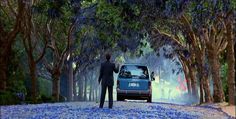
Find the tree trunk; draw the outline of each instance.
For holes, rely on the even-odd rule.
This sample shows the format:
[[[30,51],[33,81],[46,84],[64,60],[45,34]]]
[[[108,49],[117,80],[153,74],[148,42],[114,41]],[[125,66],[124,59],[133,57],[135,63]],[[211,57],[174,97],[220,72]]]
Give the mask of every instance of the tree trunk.
[[[82,77],[81,75],[79,81],[78,79],[79,89],[79,93],[78,97],[80,101],[83,99],[83,84]]]
[[[72,73],[74,74],[73,77],[73,96],[74,94],[73,100],[76,101],[78,97],[77,92],[77,84],[78,72],[76,71]]]
[[[97,103],[98,99],[98,86],[96,86],[95,95],[96,99],[95,99]]]
[[[88,100],[87,99],[87,76],[85,76],[84,81],[85,81],[84,86],[84,101]]]
[[[193,71],[192,67],[189,66],[189,73],[191,81],[191,83],[192,95],[194,99],[198,100],[199,96],[198,95],[197,84],[195,75],[195,71]]]
[[[8,52],[7,52],[3,50],[0,51],[1,52],[0,57],[0,83],[1,81],[0,86],[0,91],[5,91],[7,87],[6,85],[7,79],[7,74],[8,70],[7,65],[8,67],[9,56]]]
[[[202,86],[203,91],[201,92],[200,90],[201,96],[203,96],[204,93],[205,101],[205,102],[210,103],[212,102],[212,98],[210,92],[209,82],[207,74],[207,72],[204,67],[205,61],[205,54],[204,52],[199,55],[198,56],[199,59],[197,59],[198,61],[199,67],[198,65],[198,70],[200,81],[200,87]],[[201,97],[200,99],[200,102],[204,100],[202,99],[201,98],[204,98],[202,97]]]
[[[212,46],[211,48],[208,49],[209,61],[209,63],[211,67],[213,82],[213,86],[214,92],[213,96],[214,102],[223,102],[224,100],[224,94],[222,84],[222,82],[220,78],[220,66],[219,57],[217,51],[214,50]]]
[[[186,65],[187,69],[188,67],[188,73],[189,71],[188,75],[191,83],[190,84],[192,100],[193,99],[196,101],[200,100],[199,99],[198,91],[197,86],[196,74],[196,70],[195,69],[192,65],[195,60],[195,57],[193,56],[191,56],[191,58],[185,61]],[[191,48],[190,50],[192,52],[193,52]]]
[[[56,75],[53,79],[53,88],[52,95],[54,99],[54,100],[58,102],[59,101],[60,89],[60,82],[59,77],[56,77]]]
[[[92,95],[92,101],[95,101],[95,92],[94,83],[91,85],[93,86]]]
[[[60,98],[59,95],[60,97],[60,72],[58,68],[54,70],[52,76],[53,81],[52,79],[53,84],[52,82],[53,85],[52,86],[52,96],[55,102],[56,100],[58,102]]]
[[[205,98],[205,102],[207,103],[211,103],[212,101],[212,97],[210,93],[209,81],[206,74],[202,77],[203,82],[203,86]]]
[[[92,96],[93,88],[92,83],[92,79],[90,77],[90,85],[89,83],[90,87],[89,97],[89,101],[92,101]]]
[[[72,61],[70,61],[69,66],[69,76],[68,83],[69,87],[68,85],[68,91],[69,99],[67,100],[72,101],[73,97],[73,72]]]
[[[10,58],[11,52],[12,49],[10,44],[6,41],[10,39],[6,39],[4,36],[3,38],[1,36],[0,38],[2,38],[2,39],[0,39],[1,44],[0,45],[0,83],[1,81],[0,86],[0,91],[5,91],[7,87],[8,71],[8,66]]]
[[[189,69],[185,63],[187,62],[182,61],[182,65],[184,72],[187,86],[188,92],[189,97],[190,96],[192,92],[190,85],[191,85],[191,81],[189,75],[190,71],[189,73]]]
[[[75,77],[77,76],[74,76],[73,85],[73,101],[76,101],[77,99],[77,92],[76,87],[77,89],[76,85],[77,86],[76,84],[78,83],[74,81],[76,80]]]
[[[37,86],[36,82],[37,84],[36,71],[36,64],[34,60],[32,55],[29,55],[29,62],[28,60],[29,64],[30,71],[31,83],[31,96],[33,100],[34,103],[36,103],[37,89],[36,85]]]
[[[200,77],[199,81],[200,79],[200,85],[199,83],[200,87],[200,103],[201,105],[204,101],[203,94],[204,93],[203,88],[203,81]]]
[[[227,28],[227,38],[228,42],[227,49],[227,61],[228,65],[227,78],[229,98],[229,104],[231,105],[235,105],[235,54],[234,47],[235,49],[234,43],[235,45],[234,40],[233,29],[231,29],[232,26],[229,25],[229,27],[231,28]]]
[[[188,91],[188,95],[191,96],[192,92],[191,87],[191,81],[189,77],[187,77],[186,80],[187,87]]]

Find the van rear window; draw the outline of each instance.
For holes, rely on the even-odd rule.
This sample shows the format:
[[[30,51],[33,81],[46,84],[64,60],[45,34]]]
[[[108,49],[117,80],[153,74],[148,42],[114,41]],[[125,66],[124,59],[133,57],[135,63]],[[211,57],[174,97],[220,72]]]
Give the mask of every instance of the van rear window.
[[[144,79],[148,79],[149,77],[148,70],[146,66],[129,65],[128,65],[125,65],[121,67],[119,75],[120,78],[135,78]]]

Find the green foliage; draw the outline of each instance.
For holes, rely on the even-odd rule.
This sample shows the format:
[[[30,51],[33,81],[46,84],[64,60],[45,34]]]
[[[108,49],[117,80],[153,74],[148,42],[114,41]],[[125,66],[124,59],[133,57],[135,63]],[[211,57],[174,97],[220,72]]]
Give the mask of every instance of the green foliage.
[[[149,36],[147,33],[142,40],[141,39],[140,44],[137,51],[139,51],[138,54],[144,56],[149,53],[153,52],[153,48],[152,50],[150,43],[148,42],[150,37]]]
[[[98,30],[99,39],[108,44],[108,45],[113,47],[116,46],[117,41],[121,39],[130,39],[130,32],[135,32],[140,30],[141,28],[141,24],[138,18],[138,17],[140,14],[141,10],[139,6],[137,5],[132,5],[127,3],[127,1],[117,1],[113,4],[109,3],[105,0],[102,0],[98,2],[96,14],[96,18],[99,23],[99,26],[95,28]]]
[[[1,2],[0,9],[0,22],[4,28],[5,31],[9,32],[14,26],[15,22],[15,18],[16,18],[9,7],[7,5],[3,5]],[[17,7],[17,1],[8,1],[11,5],[11,7]]]
[[[26,94],[26,89],[24,83],[24,81],[20,79],[12,79],[14,80],[10,79],[12,80],[9,80],[8,86],[9,85],[8,89],[10,92],[17,93],[22,93]]]
[[[116,58],[115,60],[116,62],[121,64],[125,62],[124,56],[121,55],[117,57]]]
[[[33,100],[31,96],[26,96],[26,98],[24,102],[24,103],[29,104],[36,104],[45,103],[49,103],[56,102],[52,99],[54,98],[51,96],[40,95],[36,97],[36,102],[33,102]]]
[[[102,0],[103,1],[99,2],[97,11],[96,12],[96,16],[101,19],[105,21],[107,21],[105,22],[109,25],[113,24],[115,27],[119,27],[118,26],[121,22],[122,21],[121,14],[122,8],[119,6],[113,6],[112,4],[108,4],[106,1]]]
[[[84,41],[86,36],[86,40],[90,40],[94,38],[96,36],[96,32],[94,27],[89,25],[83,25],[80,30],[76,32],[76,37],[74,46],[75,45],[77,47],[74,52],[74,55],[78,55],[82,52],[80,51],[82,46],[83,48],[84,46],[82,39],[83,39]]]
[[[109,4],[104,0],[100,0],[97,7],[96,16],[97,19],[100,23],[99,28],[96,30],[100,31],[98,33],[99,39],[108,43],[109,44],[114,46],[114,42],[120,37],[120,33],[118,29],[122,27],[122,23],[123,19],[121,14],[122,12],[122,7],[118,6],[115,6],[111,4]]]
[[[98,0],[83,0],[81,3],[81,7],[84,8],[88,7],[98,2],[96,1]]]
[[[52,96],[40,95],[37,97],[37,99],[36,103],[52,103],[57,102],[57,100],[56,102]],[[65,102],[66,100],[66,98],[64,96],[60,95],[59,96],[59,102]]]
[[[6,105],[19,104],[20,102],[19,98],[17,98],[17,96],[13,93],[9,91],[4,91],[6,92],[0,92],[0,105]]]
[[[48,97],[52,95],[52,81],[46,79],[40,78],[38,78],[39,91],[39,95]]]
[[[34,23],[36,23],[37,24],[39,28],[37,29],[45,29],[47,24],[51,19],[51,26],[52,38],[57,39],[55,40],[56,42],[57,47],[61,53],[62,50],[63,51],[66,46],[66,43],[68,34],[68,30],[70,26],[72,20],[71,20],[73,16],[73,12],[71,7],[69,3],[69,1],[65,2],[59,6],[56,6],[58,5],[54,3],[49,1],[43,1],[45,0],[41,1],[37,4],[33,6],[34,12],[33,11],[34,19]],[[54,8],[62,14],[59,18],[55,19],[51,18],[48,14],[51,8]],[[45,34],[44,32],[40,34]]]
[[[233,10],[236,10],[236,0],[230,0],[230,4]]]
[[[16,47],[12,53],[11,59],[10,61],[9,72],[8,76],[9,74],[9,80],[7,82],[8,87],[8,91],[12,92],[13,93],[17,93],[21,92],[26,94],[26,90],[24,82],[25,80],[25,76],[23,66],[19,65],[21,61],[21,55],[23,55],[22,51],[20,49],[16,49]]]
[[[164,19],[160,18],[161,19],[156,20],[154,24],[153,23],[154,27],[154,28],[158,29],[163,32],[170,34],[174,34],[174,32],[176,32],[174,28],[178,25],[179,25],[179,21],[175,19],[170,19],[172,18],[168,19]]]
[[[39,77],[37,81],[38,87],[37,85],[38,89],[38,96],[36,98],[36,102],[33,102],[33,100],[31,96],[30,95],[26,95],[25,103],[42,103],[51,102],[55,102],[52,97],[52,82],[50,80],[44,79],[40,77]],[[30,89],[27,90],[30,91]]]
[[[52,96],[40,95],[37,97],[37,103],[49,103],[56,102],[54,101]]]
[[[26,95],[27,93],[25,85],[25,76],[24,72],[25,70],[21,64],[21,58],[23,54],[22,49],[18,47],[13,47],[11,54],[12,54],[10,58],[11,58],[8,68],[8,75],[9,77],[7,81],[7,91],[5,92],[0,92],[0,104],[2,105],[19,104],[22,100],[17,95],[18,93],[22,93],[22,94]],[[16,46],[19,46],[18,42],[16,42]]]

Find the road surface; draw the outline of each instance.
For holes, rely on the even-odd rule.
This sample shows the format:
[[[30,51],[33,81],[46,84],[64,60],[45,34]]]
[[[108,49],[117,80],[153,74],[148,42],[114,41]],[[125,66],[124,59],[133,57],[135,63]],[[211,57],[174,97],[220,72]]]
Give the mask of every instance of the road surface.
[[[180,105],[164,103],[149,103],[137,101],[127,101],[123,102],[114,102],[114,106],[113,109],[107,109],[108,105],[106,101],[103,109],[98,108],[98,103],[92,102],[78,102],[56,103],[35,104],[33,105],[21,105],[5,106],[1,106],[1,119],[23,119],[27,118],[32,119],[72,119],[108,119],[112,118],[117,119],[157,119],[198,119],[200,118],[205,119],[209,118],[210,119],[231,119],[232,117],[223,112],[219,109],[209,106],[200,106]]]

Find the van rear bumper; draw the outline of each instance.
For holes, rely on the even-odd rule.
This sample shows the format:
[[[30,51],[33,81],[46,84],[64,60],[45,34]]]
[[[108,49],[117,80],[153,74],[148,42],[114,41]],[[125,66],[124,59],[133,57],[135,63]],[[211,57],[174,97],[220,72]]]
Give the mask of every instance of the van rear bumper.
[[[151,90],[121,90],[117,88],[117,95],[122,96],[132,96],[137,97],[135,96],[140,97],[138,96],[143,97],[147,97],[151,96],[152,93]]]

